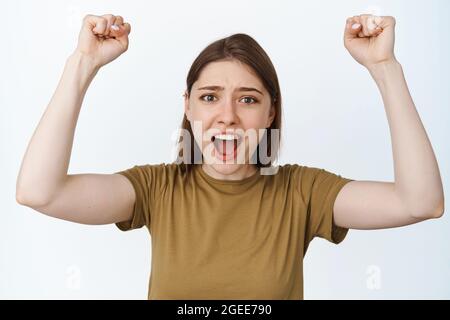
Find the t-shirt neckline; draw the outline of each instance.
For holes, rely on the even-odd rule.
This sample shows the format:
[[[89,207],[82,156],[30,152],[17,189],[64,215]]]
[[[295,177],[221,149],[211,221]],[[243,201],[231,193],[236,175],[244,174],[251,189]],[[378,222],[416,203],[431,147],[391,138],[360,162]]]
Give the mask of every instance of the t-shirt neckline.
[[[250,183],[256,180],[261,176],[259,167],[257,171],[250,176],[239,180],[230,180],[218,179],[211,176],[205,172],[201,164],[196,165],[196,166],[200,175],[205,179],[214,184],[229,185],[245,185]]]

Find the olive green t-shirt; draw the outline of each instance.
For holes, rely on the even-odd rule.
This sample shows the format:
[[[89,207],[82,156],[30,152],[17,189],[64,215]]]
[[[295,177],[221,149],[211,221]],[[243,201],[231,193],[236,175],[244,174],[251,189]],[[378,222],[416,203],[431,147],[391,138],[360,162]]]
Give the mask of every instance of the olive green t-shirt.
[[[127,170],[116,172],[128,178],[137,193],[132,220],[117,223],[118,228],[124,231],[147,226],[151,236],[152,255],[148,299],[273,299],[303,299],[303,258],[312,239],[317,236],[338,244],[345,238],[348,229],[335,226],[333,218],[333,205],[338,193],[344,185],[352,180],[318,168],[289,164],[279,166],[278,172],[273,175],[261,175],[260,171],[242,180],[220,180],[209,176],[200,165],[193,165],[191,170],[187,170],[184,164],[165,163],[149,165],[137,165]]]

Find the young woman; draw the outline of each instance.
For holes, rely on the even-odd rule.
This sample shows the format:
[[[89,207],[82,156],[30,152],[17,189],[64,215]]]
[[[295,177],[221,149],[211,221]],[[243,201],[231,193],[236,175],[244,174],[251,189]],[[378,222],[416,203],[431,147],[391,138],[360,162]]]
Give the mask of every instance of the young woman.
[[[83,98],[90,83],[100,68],[127,50],[130,25],[120,16],[109,15],[99,16],[87,15],[84,20],[77,48],[67,61],[59,84],[31,140],[23,160],[17,183],[17,201],[47,215],[84,224],[103,224],[116,223],[120,229],[127,230],[147,226],[152,237],[152,260],[148,299],[303,299],[303,258],[312,239],[317,236],[338,244],[344,239],[349,229],[376,229],[398,227],[442,216],[444,209],[443,189],[435,156],[407,88],[401,66],[394,56],[394,17],[353,16],[345,22],[344,45],[352,56],[370,72],[382,95],[391,131],[395,172],[395,182],[361,181],[345,178],[322,169],[294,164],[274,166],[279,147],[281,123],[281,95],[276,72],[268,56],[255,40],[244,34],[236,34],[212,43],[200,53],[189,71],[184,101],[185,113],[181,133],[179,158],[173,163],[136,166],[113,174],[67,174],[74,133]]]

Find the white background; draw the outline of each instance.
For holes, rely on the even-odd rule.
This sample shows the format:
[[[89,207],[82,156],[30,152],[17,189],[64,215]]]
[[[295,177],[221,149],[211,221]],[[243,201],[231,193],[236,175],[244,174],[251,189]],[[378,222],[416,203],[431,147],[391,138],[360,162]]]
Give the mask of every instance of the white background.
[[[436,154],[445,188],[450,183],[448,139],[450,135],[449,56],[450,5],[448,1],[195,1],[51,1],[29,1],[2,2],[2,26],[0,48],[0,166],[1,170],[0,189],[0,298],[124,299],[146,299],[151,257],[150,238],[145,228],[125,233],[112,226],[86,226],[51,218],[15,203],[15,183],[21,161],[28,143],[57,85],[67,57],[75,47],[82,18],[86,14],[121,14],[132,26],[129,51],[99,71],[86,95],[76,131],[69,173],[111,173],[137,164],[171,162],[174,142],[170,137],[182,119],[182,96],[189,67],[199,52],[212,41],[241,31],[253,36],[268,53],[278,71],[284,102],[283,142],[280,163],[295,163],[323,168],[349,178],[361,180],[393,181],[393,162],[389,130],[383,105],[377,87],[367,71],[353,60],[343,47],[342,38],[346,18],[363,12],[397,17],[396,56],[403,66],[409,87]],[[372,231],[351,230],[344,242],[337,246],[320,239],[313,240],[305,260],[305,299],[450,298],[450,217],[444,213],[443,218],[401,228]]]

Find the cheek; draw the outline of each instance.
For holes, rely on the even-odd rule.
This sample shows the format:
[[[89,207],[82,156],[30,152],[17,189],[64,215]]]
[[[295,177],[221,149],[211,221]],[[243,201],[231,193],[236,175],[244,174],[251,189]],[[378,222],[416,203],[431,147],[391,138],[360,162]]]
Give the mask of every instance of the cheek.
[[[211,120],[213,116],[212,112],[207,110],[206,108],[203,108],[194,104],[193,105],[191,104],[190,108],[191,120],[201,121],[203,122],[207,122]]]
[[[205,131],[212,126],[213,121],[213,117],[212,113],[205,109],[200,106],[191,103],[190,108],[190,120],[191,126],[194,132],[194,138],[197,144],[203,148],[210,142],[206,140],[204,140],[206,136]]]
[[[268,112],[260,110],[255,110],[255,112],[248,112],[242,115],[241,120],[243,124],[243,127],[248,128],[246,129],[253,128],[257,129],[261,128],[265,128],[268,120]]]

